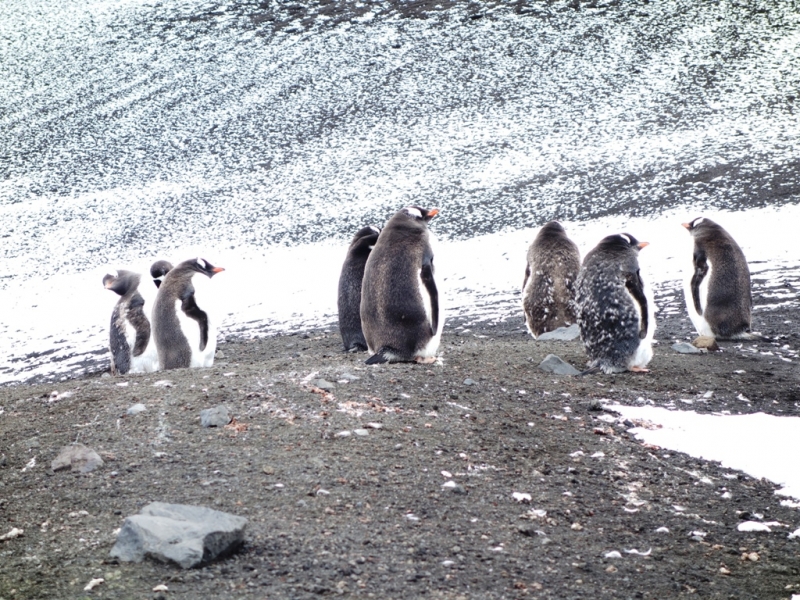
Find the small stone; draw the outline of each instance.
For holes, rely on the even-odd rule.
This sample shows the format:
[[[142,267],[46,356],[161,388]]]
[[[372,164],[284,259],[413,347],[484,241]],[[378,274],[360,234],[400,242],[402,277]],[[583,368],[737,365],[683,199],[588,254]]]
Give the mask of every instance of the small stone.
[[[200,416],[202,427],[206,428],[211,427],[221,427],[227,425],[231,420],[227,409],[223,404],[212,408],[201,410]]]
[[[102,458],[92,449],[81,444],[73,444],[62,448],[56,458],[52,461],[51,465],[52,471],[60,471],[68,468],[75,472],[87,473],[104,464]]]
[[[350,437],[352,434],[352,432],[347,430],[343,431],[341,431],[336,434],[336,437]]]
[[[128,416],[133,416],[138,414],[147,410],[147,407],[141,403],[137,403],[128,408],[126,412]]]
[[[340,375],[340,379],[351,381],[355,381],[360,379],[360,377],[350,373],[346,372],[345,372]]]
[[[330,392],[335,389],[335,384],[331,382],[324,379],[318,379],[313,382],[313,385],[325,391]]]
[[[728,575],[732,572],[730,570],[723,566],[724,567],[720,567],[719,572],[719,573],[724,575]]]
[[[577,339],[580,335],[580,330],[577,324],[564,327],[560,327],[551,331],[542,333],[537,337],[537,341],[571,341]]]
[[[711,352],[715,352],[720,350],[720,349],[714,337],[708,336],[700,336],[693,340],[692,345],[700,349],[704,349]]]
[[[467,386],[473,386],[477,384],[477,382],[470,378],[468,378],[464,380],[463,384]]]
[[[14,527],[7,533],[3,535],[0,535],[0,541],[4,541],[16,538],[24,534],[24,530]]]
[[[85,592],[86,591],[91,591],[97,586],[101,584],[105,581],[103,578],[94,578],[83,588]]]
[[[152,384],[154,388],[155,387],[173,387],[174,385],[173,381],[167,380],[159,380]]]
[[[707,350],[703,349],[697,347],[692,344],[685,342],[679,342],[672,345],[672,349],[679,353],[686,354],[700,354],[707,353]]]
[[[581,531],[583,530],[583,526],[576,522],[571,525],[571,529],[574,531]]]
[[[369,431],[366,429],[362,429],[358,428],[360,429],[354,429],[353,432],[355,435],[363,437],[369,435]]]
[[[225,355],[223,351],[221,350],[217,350],[215,353],[215,359],[224,359],[225,357]]]
[[[272,475],[275,473],[275,469],[272,466],[266,465],[262,467],[262,472],[268,475]]]
[[[513,492],[512,496],[517,502],[524,503],[530,503],[532,499],[531,494],[527,493]]]
[[[557,356],[550,353],[539,365],[539,368],[543,371],[561,375],[578,375],[581,373],[571,365],[567,363]]]
[[[153,592],[164,592],[168,591],[168,586],[164,584],[159,584],[152,589]]]

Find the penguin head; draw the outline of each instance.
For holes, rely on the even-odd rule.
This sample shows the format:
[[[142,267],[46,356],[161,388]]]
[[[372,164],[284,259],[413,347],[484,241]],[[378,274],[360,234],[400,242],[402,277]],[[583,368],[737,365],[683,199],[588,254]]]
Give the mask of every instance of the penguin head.
[[[217,273],[224,271],[225,269],[221,267],[216,267],[204,259],[199,257],[191,262],[191,268],[198,272],[206,275],[210,278],[214,276]]]
[[[351,247],[365,248],[371,250],[374,246],[382,229],[374,226],[366,226],[359,230],[354,236],[351,243]]]
[[[103,278],[103,284],[106,289],[113,291],[122,297],[131,290],[138,288],[140,278],[139,274],[124,270],[118,270],[116,275],[106,274]]]
[[[697,234],[715,229],[721,229],[719,225],[713,221],[704,217],[699,217],[687,223],[682,223],[682,226],[688,230],[694,237]]]
[[[405,214],[416,221],[427,223],[439,213],[439,208],[426,209],[414,205],[403,208],[400,212]]]
[[[601,241],[600,246],[610,250],[618,250],[627,251],[632,249],[636,252],[649,245],[649,242],[639,242],[632,234],[623,233],[608,236]]]
[[[172,264],[165,260],[159,260],[152,264],[150,268],[150,273],[157,288],[161,285],[167,273],[174,268]]]

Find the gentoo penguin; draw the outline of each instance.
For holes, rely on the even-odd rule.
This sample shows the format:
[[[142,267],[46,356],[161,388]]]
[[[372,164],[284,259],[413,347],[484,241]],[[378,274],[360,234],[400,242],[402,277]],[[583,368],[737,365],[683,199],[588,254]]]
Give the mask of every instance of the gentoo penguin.
[[[652,342],[655,329],[654,305],[652,296],[640,276],[638,257],[640,249],[646,247],[648,242],[639,242],[630,234],[616,234],[604,238],[584,259],[577,282],[578,322],[583,343],[589,358],[589,368],[586,373],[601,370],[606,373],[629,371],[648,371],[645,367],[652,358]]]
[[[371,357],[367,360],[366,364],[406,361],[434,363],[441,335],[443,316],[440,311],[437,287],[434,280],[433,254],[427,224],[439,212],[436,208],[428,210],[415,206],[409,206],[399,211],[387,222],[367,260],[363,279],[361,303],[361,323]]]
[[[185,260],[168,272],[158,290],[153,310],[153,329],[160,364],[163,369],[212,366],[216,345],[216,329],[214,321],[201,305],[203,300],[197,300],[192,279],[197,273],[210,278],[225,269],[212,265],[202,258]]]
[[[551,221],[542,227],[528,249],[527,264],[523,286],[523,306],[527,327],[532,336],[536,338],[541,334],[576,322],[577,315],[575,301],[575,284],[580,268],[580,255],[577,245],[569,239],[563,227],[556,221]]]
[[[752,300],[749,268],[742,250],[732,237],[721,226],[707,218],[699,217],[690,222],[682,224],[690,233],[694,241],[693,264],[685,279],[684,292],[688,313],[699,335],[723,339],[750,338]]]
[[[345,351],[367,351],[367,345],[362,329],[360,311],[362,283],[366,261],[378,238],[381,230],[376,227],[368,226],[359,230],[355,235],[348,250],[341,272],[338,285],[338,312],[339,326],[343,344]]]
[[[150,273],[156,287],[159,288],[166,275],[173,267],[171,263],[165,260],[158,260],[150,266]]]
[[[158,357],[151,335],[151,325],[144,311],[145,302],[138,290],[140,275],[130,271],[118,270],[116,275],[106,274],[103,279],[103,286],[121,296],[111,314],[109,345],[111,356],[111,373],[116,374],[150,372],[158,370]]]

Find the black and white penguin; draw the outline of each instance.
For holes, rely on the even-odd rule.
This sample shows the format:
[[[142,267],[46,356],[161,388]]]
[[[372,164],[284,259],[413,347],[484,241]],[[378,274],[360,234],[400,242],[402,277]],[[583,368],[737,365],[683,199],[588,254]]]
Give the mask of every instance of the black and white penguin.
[[[535,339],[542,333],[575,323],[577,319],[577,308],[575,304],[575,285],[580,269],[580,253],[577,246],[567,235],[562,225],[556,221],[551,221],[543,226],[528,249],[527,264],[523,286],[523,307],[527,328]]]
[[[361,303],[361,324],[371,357],[367,360],[367,364],[408,361],[431,363],[435,361],[441,335],[443,320],[436,284],[434,278],[433,253],[427,223],[439,213],[438,209],[427,210],[416,206],[409,206],[399,211],[387,222],[367,260],[363,279]]]
[[[688,270],[684,283],[684,292],[688,313],[699,335],[723,339],[751,338],[751,316],[752,304],[750,275],[747,261],[740,247],[724,228],[707,218],[699,217],[688,223],[681,224],[690,232],[694,242],[692,268]]]
[[[366,262],[380,234],[380,228],[368,226],[359,230],[355,235],[349,247],[341,272],[338,285],[338,315],[340,332],[345,351],[367,351],[367,345],[362,329],[360,312],[362,283]]]
[[[150,273],[156,287],[159,288],[166,275],[174,267],[171,263],[165,260],[158,260],[150,266]]]
[[[153,310],[153,322],[154,336],[160,364],[163,369],[212,366],[216,347],[216,323],[207,311],[209,306],[203,305],[203,300],[196,297],[196,290],[191,279],[198,274],[204,275],[210,278],[225,269],[212,265],[202,258],[196,258],[182,262],[168,272],[158,290]]]
[[[601,370],[606,373],[622,372],[627,370],[640,372],[647,371],[646,366],[653,356],[652,343],[655,330],[655,310],[652,295],[640,276],[638,257],[640,249],[646,247],[648,242],[639,242],[629,234],[609,235],[585,256],[577,282],[578,322],[583,343],[589,359],[589,368],[587,373]]]
[[[116,292],[120,297],[112,312],[110,326],[109,346],[111,357],[111,374],[150,372],[158,370],[159,366],[157,354],[151,334],[151,324],[144,312],[145,301],[138,290],[141,275],[127,270],[118,270],[116,275],[106,274],[103,279],[104,288]]]

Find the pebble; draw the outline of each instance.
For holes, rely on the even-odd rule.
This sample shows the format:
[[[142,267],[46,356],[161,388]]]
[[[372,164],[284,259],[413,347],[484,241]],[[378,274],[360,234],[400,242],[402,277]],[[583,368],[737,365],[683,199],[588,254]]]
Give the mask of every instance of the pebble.
[[[340,375],[340,379],[351,381],[355,381],[360,379],[360,377],[350,373],[346,372],[345,372]]]
[[[352,434],[352,432],[347,430],[343,431],[341,431],[336,434],[336,437],[350,437]]]
[[[331,382],[324,379],[318,379],[313,382],[313,385],[325,391],[329,392],[335,390],[335,384]]]
[[[571,341],[577,339],[580,335],[580,330],[578,324],[574,324],[567,327],[560,327],[551,331],[543,333],[537,337],[537,341]]]
[[[155,387],[173,387],[174,385],[173,381],[167,380],[159,380],[152,384],[154,388]]]
[[[5,534],[0,536],[0,541],[4,541],[16,538],[23,535],[24,530],[14,527],[9,532]]]
[[[98,585],[102,584],[105,580],[102,578],[94,578],[83,588],[85,592],[86,591],[90,591],[96,587]]]
[[[692,344],[685,342],[679,342],[672,345],[672,349],[679,353],[686,354],[700,354],[707,353],[707,350],[703,348],[703,349],[697,347]]]
[[[358,436],[368,436],[370,432],[366,429],[359,429],[361,428],[353,430],[353,433]]]
[[[477,384],[477,382],[470,378],[468,378],[464,380],[463,384],[467,386],[472,386]]]
[[[559,357],[553,354],[549,354],[545,358],[539,365],[539,368],[544,371],[562,375],[578,375],[581,373],[577,369]]]
[[[138,403],[133,405],[127,409],[126,413],[131,416],[135,415],[147,410],[147,408],[143,403]]]
[[[53,471],[58,471],[70,468],[72,472],[88,473],[104,464],[102,458],[92,449],[82,444],[73,444],[62,448],[57,456],[51,463],[51,467]]]
[[[227,425],[231,420],[227,409],[223,404],[212,408],[201,410],[200,416],[201,422],[201,426],[205,428],[212,427],[221,427]]]

